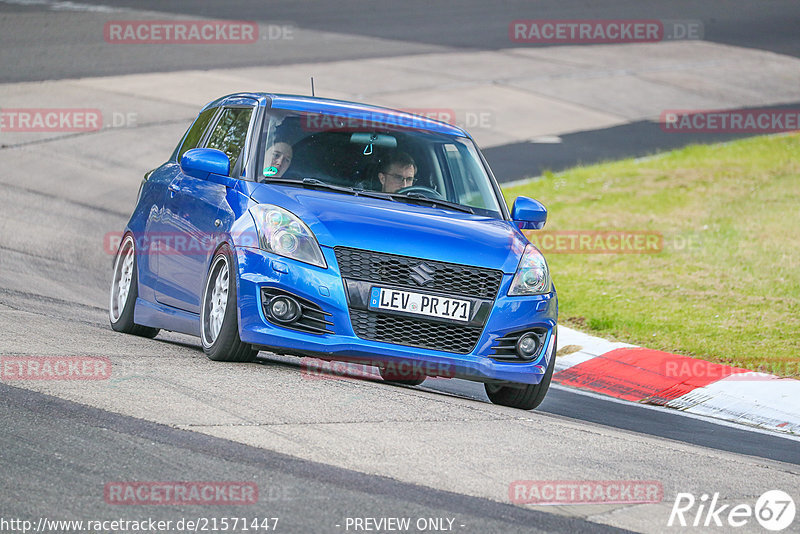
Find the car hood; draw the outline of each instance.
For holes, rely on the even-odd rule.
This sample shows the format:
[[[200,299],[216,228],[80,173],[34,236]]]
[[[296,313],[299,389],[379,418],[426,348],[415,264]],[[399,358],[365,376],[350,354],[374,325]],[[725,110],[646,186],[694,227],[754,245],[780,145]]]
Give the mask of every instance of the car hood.
[[[322,246],[330,247],[343,246],[440,261],[498,269],[514,274],[527,241],[520,231],[511,222],[466,213],[379,199],[287,186],[267,184],[252,184],[248,192],[254,201],[279,205],[300,217],[311,229]]]

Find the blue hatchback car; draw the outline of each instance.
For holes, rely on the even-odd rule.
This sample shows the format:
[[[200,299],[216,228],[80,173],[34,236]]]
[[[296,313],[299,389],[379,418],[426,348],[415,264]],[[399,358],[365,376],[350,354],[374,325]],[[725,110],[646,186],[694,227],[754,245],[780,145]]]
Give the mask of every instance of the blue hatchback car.
[[[549,388],[556,353],[557,297],[544,256],[523,236],[522,229],[542,229],[547,210],[536,200],[520,197],[509,212],[495,178],[471,137],[459,127],[399,111],[336,100],[276,94],[244,93],[222,97],[203,108],[166,163],[145,175],[134,211],[126,227],[114,261],[109,313],[111,325],[117,331],[152,337],[162,329],[199,336],[208,358],[220,361],[251,361],[258,351],[373,364],[388,381],[417,386],[429,375],[483,382],[491,402],[529,410],[540,404]]]

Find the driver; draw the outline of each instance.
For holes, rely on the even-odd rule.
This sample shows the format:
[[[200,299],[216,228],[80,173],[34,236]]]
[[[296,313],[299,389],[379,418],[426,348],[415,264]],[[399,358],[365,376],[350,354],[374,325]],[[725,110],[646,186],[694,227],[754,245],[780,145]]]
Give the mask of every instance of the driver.
[[[417,166],[411,156],[404,152],[395,152],[382,161],[378,169],[378,178],[382,186],[383,192],[393,193],[403,188],[413,186],[417,170]]]
[[[278,141],[267,149],[265,157],[265,166],[263,172],[264,177],[269,178],[282,177],[291,164],[293,153],[292,145],[282,141]]]

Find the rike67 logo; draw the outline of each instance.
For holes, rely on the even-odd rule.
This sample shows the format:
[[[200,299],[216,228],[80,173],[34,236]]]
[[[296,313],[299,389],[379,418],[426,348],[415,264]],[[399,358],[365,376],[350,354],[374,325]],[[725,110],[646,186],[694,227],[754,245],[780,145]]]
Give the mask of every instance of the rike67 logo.
[[[796,513],[796,506],[791,496],[782,490],[770,490],[761,495],[757,500],[755,506],[745,503],[719,505],[719,493],[714,493],[712,497],[707,494],[702,494],[699,499],[690,493],[678,493],[667,523],[667,527],[723,527],[726,532],[733,528],[742,527],[751,523],[753,518],[766,530],[775,532],[784,530],[793,523]]]

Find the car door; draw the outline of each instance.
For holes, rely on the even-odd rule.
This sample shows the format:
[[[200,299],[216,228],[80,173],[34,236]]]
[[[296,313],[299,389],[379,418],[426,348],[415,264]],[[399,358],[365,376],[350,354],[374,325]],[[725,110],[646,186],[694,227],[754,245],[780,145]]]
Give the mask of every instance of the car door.
[[[231,172],[227,177],[211,175],[203,179],[192,177],[180,172],[168,187],[168,192],[165,198],[162,218],[164,246],[159,254],[158,279],[156,286],[156,298],[160,303],[194,313],[199,313],[201,294],[207,267],[214,252],[231,219],[228,198],[235,174],[240,174],[246,152],[244,148],[253,123],[256,101],[239,98],[235,103],[225,104],[217,116],[215,124],[207,135],[203,147],[221,150],[229,157]]]

